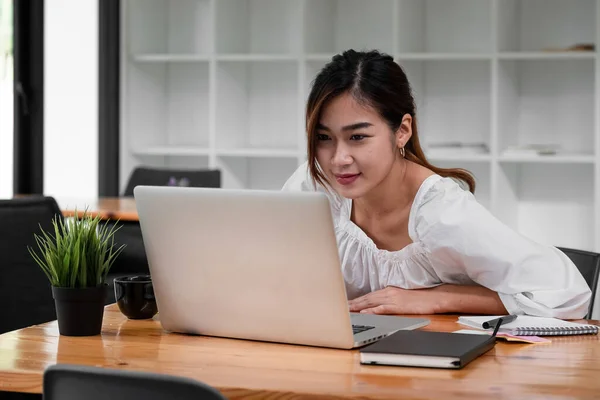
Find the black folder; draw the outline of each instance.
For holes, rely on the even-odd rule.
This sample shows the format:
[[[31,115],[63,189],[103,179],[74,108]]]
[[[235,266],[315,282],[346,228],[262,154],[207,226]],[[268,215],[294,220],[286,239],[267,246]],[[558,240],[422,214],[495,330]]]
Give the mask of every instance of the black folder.
[[[402,330],[360,349],[360,364],[383,365],[460,369],[476,358],[493,348],[496,340],[496,336],[473,334],[420,331],[408,331]]]

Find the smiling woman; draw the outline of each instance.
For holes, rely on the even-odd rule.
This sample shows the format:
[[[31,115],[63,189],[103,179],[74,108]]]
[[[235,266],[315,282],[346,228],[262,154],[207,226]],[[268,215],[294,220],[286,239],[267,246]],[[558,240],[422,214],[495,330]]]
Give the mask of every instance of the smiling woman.
[[[374,136],[363,133],[374,132],[378,143],[393,151],[391,155],[400,155],[442,176],[457,178],[467,184],[471,192],[475,192],[475,181],[470,173],[461,169],[444,169],[435,167],[428,162],[421,147],[417,131],[416,109],[410,85],[404,72],[398,64],[394,63],[392,57],[375,52],[360,53],[350,50],[340,56],[336,56],[321,72],[316,78],[307,105],[308,158],[311,173],[319,183],[324,184],[326,180],[317,166],[316,159],[331,155],[324,150],[323,141],[336,138],[336,133],[344,133],[350,140],[359,141]],[[349,114],[355,115],[356,120],[345,126],[328,127],[327,123],[340,122],[340,117]],[[344,74],[347,69],[355,67],[354,75]]]
[[[376,51],[360,52],[350,50],[334,57],[317,75],[308,98],[306,127],[308,143],[308,161],[291,176],[284,186],[284,190],[314,190],[326,192],[330,200],[344,278],[351,311],[385,314],[421,314],[444,313],[525,314],[581,319],[588,311],[591,291],[572,261],[557,248],[534,242],[505,226],[474,198],[474,179],[466,170],[437,168],[427,161],[419,144],[416,111],[410,85],[402,68],[389,56]]]

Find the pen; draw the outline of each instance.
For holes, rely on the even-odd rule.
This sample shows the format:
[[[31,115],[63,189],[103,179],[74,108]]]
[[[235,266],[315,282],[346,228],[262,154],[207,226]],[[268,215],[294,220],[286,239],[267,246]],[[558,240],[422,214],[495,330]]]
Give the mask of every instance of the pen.
[[[498,322],[499,321],[501,320],[501,325],[506,324],[513,321],[517,318],[517,315],[509,315],[507,316],[506,316],[487,321],[482,323],[482,327],[485,329],[494,328]]]

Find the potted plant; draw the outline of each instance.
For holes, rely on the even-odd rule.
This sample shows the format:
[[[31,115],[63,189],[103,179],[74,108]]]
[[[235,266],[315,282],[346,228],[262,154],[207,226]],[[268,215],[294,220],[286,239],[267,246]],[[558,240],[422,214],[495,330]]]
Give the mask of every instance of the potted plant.
[[[41,235],[34,234],[39,251],[39,255],[28,246],[30,254],[49,279],[55,304],[60,335],[69,336],[90,336],[100,334],[107,288],[106,277],[116,258],[125,245],[115,249],[114,234],[118,228],[116,223],[109,228],[107,224],[102,224],[99,216],[92,217],[86,210],[80,218],[73,218],[66,221],[60,216],[56,216],[53,220],[54,233],[48,233],[41,229]]]

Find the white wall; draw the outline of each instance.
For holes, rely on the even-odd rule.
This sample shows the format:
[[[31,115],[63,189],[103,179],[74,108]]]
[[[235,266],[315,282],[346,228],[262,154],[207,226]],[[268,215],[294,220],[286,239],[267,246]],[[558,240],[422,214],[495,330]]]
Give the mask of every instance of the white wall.
[[[45,0],[45,30],[44,45],[45,49],[44,86],[44,193],[59,198],[97,198],[98,173],[98,0]]]

